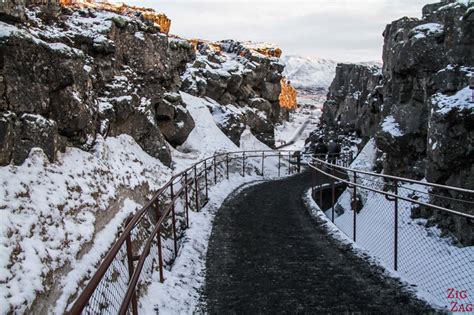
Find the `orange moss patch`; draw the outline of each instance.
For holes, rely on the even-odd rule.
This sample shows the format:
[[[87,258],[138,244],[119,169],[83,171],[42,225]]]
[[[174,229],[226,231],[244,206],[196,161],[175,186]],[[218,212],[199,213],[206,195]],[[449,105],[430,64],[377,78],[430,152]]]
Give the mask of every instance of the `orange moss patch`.
[[[164,14],[158,13],[153,10],[154,9],[134,6],[130,6],[123,3],[119,4],[115,4],[104,2],[95,2],[91,0],[60,0],[60,4],[63,6],[74,6],[82,8],[85,7],[109,11],[123,15],[128,15],[134,12],[140,12],[143,14],[144,18],[152,22],[156,25],[160,27],[161,32],[168,34],[170,30],[171,24],[171,20]]]
[[[279,48],[256,48],[255,51],[261,54],[269,57],[273,57],[280,58],[282,54],[282,50]]]
[[[279,98],[280,107],[292,110],[297,108],[297,93],[296,89],[291,86],[290,82],[283,78],[281,81],[281,92]]]

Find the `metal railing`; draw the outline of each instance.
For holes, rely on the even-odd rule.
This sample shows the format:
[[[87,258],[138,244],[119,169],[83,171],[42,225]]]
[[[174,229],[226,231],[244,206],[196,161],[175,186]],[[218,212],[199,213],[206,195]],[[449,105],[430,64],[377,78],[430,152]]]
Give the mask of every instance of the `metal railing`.
[[[189,211],[198,211],[209,201],[209,188],[232,176],[246,176],[251,174],[277,177],[301,171],[301,155],[292,151],[242,151],[216,154],[197,163],[172,177],[153,197],[146,205],[127,220],[125,227],[101,262],[94,275],[88,280],[86,285],[69,310],[68,314],[115,314],[138,313],[138,300],[142,291],[149,284],[151,273],[158,272],[160,282],[165,281],[164,269],[171,266],[178,253],[180,239],[189,225]]]
[[[322,159],[312,158],[308,163],[313,174],[312,194],[315,200],[326,215],[336,226],[350,238],[408,280],[434,296],[437,300],[447,304],[447,290],[451,288],[474,292],[474,191],[472,190],[419,181],[349,168],[347,164],[340,160],[330,163]],[[346,188],[338,198],[336,192],[338,185],[344,185]]]

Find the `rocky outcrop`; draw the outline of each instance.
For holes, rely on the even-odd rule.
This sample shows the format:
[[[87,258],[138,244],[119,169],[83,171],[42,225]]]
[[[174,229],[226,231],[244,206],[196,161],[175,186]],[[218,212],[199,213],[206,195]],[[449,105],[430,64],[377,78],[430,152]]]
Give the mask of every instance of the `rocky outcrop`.
[[[258,139],[269,145],[274,147],[274,137],[273,126],[280,118],[280,105],[279,98],[281,91],[281,84],[283,65],[274,56],[276,52],[266,55],[259,53],[256,47],[229,40],[214,43],[202,41],[194,41],[194,45],[197,51],[197,59],[189,68],[183,78],[182,90],[196,96],[207,96],[226,106],[230,104],[243,108],[249,107],[257,110],[260,114],[253,110],[239,111],[238,116],[234,110],[222,110],[229,115],[235,115],[232,119],[220,124],[221,129],[238,145],[241,133],[246,129],[241,124],[247,124]]]
[[[142,17],[141,12],[135,17],[130,17],[132,8],[128,8],[125,15],[88,8],[84,9],[63,8],[61,14],[53,21],[42,21],[41,9],[27,9],[28,22],[14,25],[1,22],[0,43],[0,110],[2,117],[9,116],[10,123],[2,123],[0,130],[0,146],[7,150],[0,160],[3,165],[12,161],[17,164],[21,164],[32,147],[42,147],[49,159],[54,160],[56,147],[51,139],[60,139],[65,144],[87,150],[91,148],[98,133],[105,135],[131,134],[144,150],[168,165],[172,162],[166,140],[174,146],[182,143],[195,125],[178,93],[181,83],[181,75],[184,71],[187,63],[195,57],[194,48],[186,41],[169,37],[159,32],[160,28]],[[40,131],[29,136],[12,136],[10,124],[15,125],[16,132]],[[169,114],[164,116],[160,112],[164,106],[169,106]],[[36,122],[43,122],[35,125],[26,115],[34,115]],[[50,144],[47,149],[42,144]]]
[[[331,130],[350,132],[356,131],[365,139],[375,136],[377,148],[383,152],[383,168],[385,173],[420,179],[425,178],[430,182],[474,189],[473,159],[474,114],[469,81],[474,75],[474,4],[467,5],[448,0],[424,6],[422,19],[403,18],[388,24],[384,32],[383,66],[382,74],[368,75],[368,68],[355,65],[339,65],[323,111],[323,122]],[[418,210],[413,214],[429,217],[455,234],[462,244],[473,244],[472,228],[465,228],[471,224],[460,218],[446,220]],[[473,209],[461,205],[460,209],[473,214]]]
[[[54,0],[50,2],[59,4],[64,7],[72,7],[78,9],[90,8],[90,9],[114,12],[123,16],[136,17],[140,18],[142,21],[152,23],[154,26],[159,28],[161,33],[169,34],[171,26],[171,21],[165,14],[157,12],[153,9],[135,6],[131,6],[124,3],[110,3],[106,1],[94,1],[88,0],[84,1],[78,0],[59,0],[61,1]],[[34,4],[38,4],[42,2],[41,0],[37,1],[28,1]]]
[[[422,20],[403,18],[388,25],[384,33],[385,40],[383,57],[384,63],[383,71],[385,82],[383,90],[384,104],[384,116],[394,120],[398,126],[400,133],[394,133],[389,129],[383,127],[377,135],[377,145],[388,155],[384,166],[390,173],[419,178],[426,177],[430,182],[447,183],[451,181],[442,173],[448,173],[455,178],[465,172],[463,168],[468,167],[472,151],[463,139],[468,140],[472,127],[473,114],[460,109],[470,101],[466,98],[445,105],[441,112],[438,107],[445,98],[449,98],[466,88],[473,69],[474,57],[471,52],[474,47],[474,11],[461,4],[451,1],[444,1],[440,3],[424,6]],[[437,142],[439,146],[434,150],[440,153],[441,143],[449,142],[453,147],[464,148],[453,151],[449,149],[450,154],[439,154],[433,159],[432,149]],[[440,128],[438,122],[449,120],[455,133],[447,132],[442,135],[435,129]],[[467,188],[468,180],[462,186]]]
[[[373,136],[380,123],[383,98],[381,93],[382,85],[382,75],[380,67],[376,65],[350,64],[338,64],[336,68],[336,75],[329,89],[328,96],[323,108],[322,122],[329,128],[343,133],[355,131],[361,137],[367,139]]]

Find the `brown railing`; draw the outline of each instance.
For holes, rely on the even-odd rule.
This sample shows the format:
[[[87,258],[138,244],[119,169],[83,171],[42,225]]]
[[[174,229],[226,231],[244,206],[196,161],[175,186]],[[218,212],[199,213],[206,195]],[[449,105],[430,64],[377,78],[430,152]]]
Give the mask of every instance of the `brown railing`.
[[[301,168],[301,154],[293,151],[244,151],[238,152],[216,154],[197,163],[171,178],[153,197],[144,207],[128,219],[126,225],[92,277],[69,310],[69,314],[91,313],[122,314],[129,313],[138,314],[138,300],[142,289],[146,287],[152,272],[158,272],[160,281],[165,281],[164,269],[171,266],[178,253],[180,239],[189,224],[189,211],[198,211],[209,201],[209,188],[232,176],[241,176],[256,175],[274,177],[300,172]]]
[[[447,293],[449,289],[474,291],[474,190],[441,185],[349,168],[338,160],[331,164],[323,159],[311,158],[308,164],[313,174],[312,194],[314,199],[329,219],[350,238],[405,278],[433,296],[439,301],[448,305]],[[338,197],[336,192],[339,185],[345,185],[345,191]]]

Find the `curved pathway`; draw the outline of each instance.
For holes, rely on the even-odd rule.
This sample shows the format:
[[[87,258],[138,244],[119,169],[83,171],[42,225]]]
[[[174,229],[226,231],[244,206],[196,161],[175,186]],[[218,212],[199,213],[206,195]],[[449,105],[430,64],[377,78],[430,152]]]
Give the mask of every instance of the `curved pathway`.
[[[216,216],[207,254],[206,282],[203,294],[205,312],[212,314],[241,314],[357,312],[383,314],[415,314],[431,312],[429,308],[423,303],[417,300],[395,280],[383,276],[383,271],[378,267],[371,265],[364,259],[353,254],[350,246],[341,244],[328,235],[323,223],[317,221],[311,217],[301,198],[310,181],[308,172],[282,180],[267,182],[246,188],[237,195],[226,200]]]

